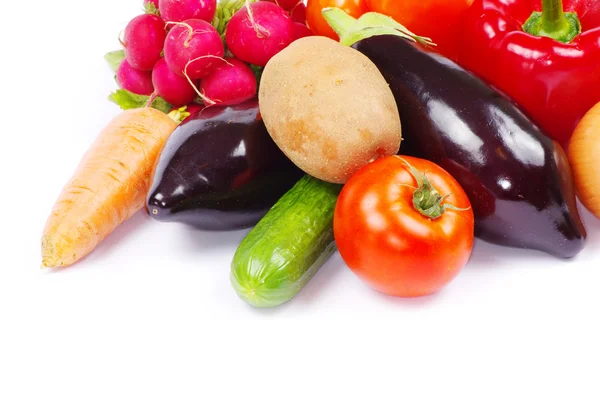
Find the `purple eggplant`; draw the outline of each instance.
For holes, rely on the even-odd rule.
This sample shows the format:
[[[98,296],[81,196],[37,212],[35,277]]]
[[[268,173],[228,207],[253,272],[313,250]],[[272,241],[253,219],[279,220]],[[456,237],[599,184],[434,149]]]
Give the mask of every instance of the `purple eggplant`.
[[[183,121],[169,138],[158,159],[153,176],[153,182],[147,198],[147,210],[150,216],[159,221],[184,223],[206,230],[231,230],[250,227],[256,224],[279,198],[292,187],[303,174],[278,148],[269,135],[260,115],[258,101],[252,100],[236,106],[207,108]]]
[[[496,244],[539,250],[563,258],[573,257],[583,248],[586,232],[578,214],[571,172],[565,155],[560,146],[549,138],[510,100],[455,63],[436,53],[425,50],[419,45],[394,35],[382,35],[363,39],[352,46],[373,61],[390,85],[401,115],[404,139],[399,153],[432,160],[454,176],[466,191],[472,203],[476,219],[475,233],[480,238]]]

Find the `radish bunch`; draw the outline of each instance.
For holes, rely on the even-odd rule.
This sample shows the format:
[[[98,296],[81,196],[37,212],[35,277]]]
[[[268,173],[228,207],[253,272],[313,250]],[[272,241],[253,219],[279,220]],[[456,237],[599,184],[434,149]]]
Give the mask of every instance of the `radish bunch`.
[[[124,50],[125,58],[118,67],[116,74],[117,83],[121,88],[134,94],[154,97],[159,96],[176,108],[200,102],[207,106],[224,106],[238,104],[256,96],[258,83],[256,76],[271,58],[295,40],[312,34],[306,26],[304,3],[300,0],[220,0],[144,0],[145,13],[132,19],[125,28],[121,40]]]

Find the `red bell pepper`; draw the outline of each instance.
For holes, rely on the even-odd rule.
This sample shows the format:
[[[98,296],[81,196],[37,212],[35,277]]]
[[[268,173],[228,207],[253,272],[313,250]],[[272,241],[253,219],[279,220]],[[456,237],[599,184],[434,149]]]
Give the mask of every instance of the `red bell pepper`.
[[[594,105],[600,101],[600,3],[596,0],[564,0],[564,9],[562,0],[476,0],[463,19],[458,60],[461,65],[477,74],[515,100],[549,136],[565,146],[580,118]]]

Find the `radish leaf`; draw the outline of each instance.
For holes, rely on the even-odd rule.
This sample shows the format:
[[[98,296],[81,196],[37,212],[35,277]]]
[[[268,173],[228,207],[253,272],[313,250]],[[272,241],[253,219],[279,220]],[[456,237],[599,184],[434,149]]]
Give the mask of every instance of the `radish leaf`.
[[[138,95],[123,89],[119,89],[109,95],[109,100],[118,105],[121,109],[125,110],[145,107],[150,99],[150,96]],[[150,106],[167,114],[171,111],[172,105],[167,102],[163,99],[157,96]]]
[[[107,53],[104,57],[105,59],[109,65],[112,71],[116,73],[116,72],[118,68],[121,63],[125,58],[124,50],[117,50]]]
[[[159,10],[155,5],[153,2],[146,2],[144,5],[144,10],[146,14],[151,14],[155,15],[160,16],[160,14]]]

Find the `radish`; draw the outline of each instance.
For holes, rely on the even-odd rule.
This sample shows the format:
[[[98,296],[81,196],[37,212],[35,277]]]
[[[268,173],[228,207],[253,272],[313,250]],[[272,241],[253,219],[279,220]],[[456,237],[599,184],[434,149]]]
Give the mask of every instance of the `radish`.
[[[152,73],[148,71],[140,71],[132,67],[127,60],[123,60],[120,64],[116,72],[116,77],[119,87],[139,95],[151,95],[154,91],[152,80]]]
[[[294,23],[294,41],[304,37],[312,36],[313,34],[311,30],[305,25],[301,23],[295,22]]]
[[[124,46],[125,56],[130,65],[136,69],[143,71],[151,71],[156,63],[160,58],[166,35],[164,22],[160,17],[150,14],[143,14],[132,19],[128,24],[124,32],[122,44]]]
[[[234,58],[226,58],[227,63],[220,66],[212,73],[200,81],[200,90],[204,97],[204,101],[208,105],[226,106],[238,104],[254,97],[257,91],[257,83],[256,78],[251,68],[244,63]]]
[[[152,72],[152,81],[155,88],[155,93],[171,104],[175,107],[182,106],[194,100],[196,96],[196,89],[193,82],[188,81],[185,77],[180,76],[171,71],[164,58],[161,58],[155,66]]]
[[[272,57],[285,48],[293,41],[294,33],[293,22],[287,13],[280,7],[272,3],[263,1],[253,3],[241,9],[231,18],[226,31],[226,42],[229,49],[236,58],[249,63],[260,66],[265,66]]]
[[[262,0],[264,1],[276,4],[277,5],[283,9],[289,11],[293,9],[297,4],[302,3],[302,0]]]
[[[168,23],[175,26],[169,32],[165,41],[164,50],[165,59],[172,71],[181,76],[186,76],[193,80],[201,78],[206,76],[223,63],[224,47],[220,35],[212,25],[205,21],[198,19],[190,19],[183,22]]]
[[[159,10],[162,17],[165,21],[172,22],[181,22],[190,19],[201,19],[210,23],[214,17],[217,6],[217,0],[161,0],[159,6]]]
[[[306,7],[304,3],[300,2],[295,7],[290,10],[290,13],[291,17],[294,22],[298,22],[304,24],[306,24]]]
[[[186,112],[190,114],[186,117],[188,117],[204,109],[204,106],[196,103],[190,103],[186,105]]]
[[[306,5],[300,0],[261,0],[263,1],[273,3],[279,6],[288,12],[290,16],[294,22],[306,23]]]

